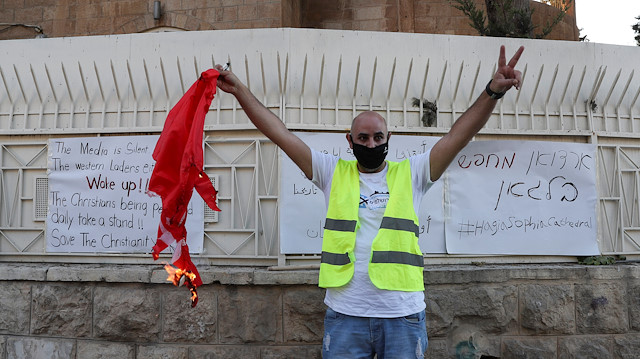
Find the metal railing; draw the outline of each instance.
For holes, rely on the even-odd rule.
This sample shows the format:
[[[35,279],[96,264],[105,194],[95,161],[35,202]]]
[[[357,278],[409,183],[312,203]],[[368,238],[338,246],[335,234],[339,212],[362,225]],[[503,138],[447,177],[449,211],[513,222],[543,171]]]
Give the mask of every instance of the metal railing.
[[[522,43],[527,47],[518,67],[523,73],[523,87],[502,99],[479,137],[490,139],[526,139],[586,142],[598,144],[599,239],[602,253],[639,254],[640,202],[638,195],[640,112],[640,80],[636,76],[638,48],[580,43],[436,35],[330,31],[295,29],[252,30],[150,34],[84,38],[22,40],[0,43],[6,55],[0,61],[0,254],[6,258],[109,262],[145,261],[145,256],[130,254],[53,254],[45,252],[44,223],[34,208],[42,208],[42,189],[46,184],[46,140],[58,137],[159,133],[170,109],[204,70],[219,62],[232,62],[232,68],[261,101],[293,129],[311,131],[340,131],[348,128],[354,115],[361,110],[377,110],[386,117],[393,132],[432,135],[445,134],[458,116],[470,106],[495,71],[499,44],[506,43],[508,56]],[[278,254],[278,172],[277,148],[255,130],[233,95],[218,93],[205,120],[205,165],[208,172],[219,174],[222,215],[218,223],[205,223],[205,251],[197,260],[231,264],[246,263],[270,265],[304,261],[310,256],[285,256]],[[435,116],[435,126],[425,127],[423,116]],[[192,46],[196,43],[212,44],[205,50]]]

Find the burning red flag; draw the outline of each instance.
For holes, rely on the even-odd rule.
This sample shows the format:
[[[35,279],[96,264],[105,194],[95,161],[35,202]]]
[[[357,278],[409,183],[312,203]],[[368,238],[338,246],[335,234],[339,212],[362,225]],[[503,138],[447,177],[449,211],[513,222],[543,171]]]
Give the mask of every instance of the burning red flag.
[[[217,79],[220,73],[213,68],[202,73],[199,79],[191,87],[169,113],[153,154],[156,164],[149,183],[149,191],[162,197],[162,210],[158,232],[158,239],[151,254],[157,260],[160,252],[173,243],[177,244],[172,260],[173,264],[185,273],[192,272],[195,276],[190,283],[194,288],[201,285],[202,281],[195,266],[191,260],[187,244],[185,223],[187,215],[187,207],[192,195],[194,187],[210,208],[219,212],[216,202],[217,192],[203,168],[203,152],[202,145],[204,120],[216,91]]]

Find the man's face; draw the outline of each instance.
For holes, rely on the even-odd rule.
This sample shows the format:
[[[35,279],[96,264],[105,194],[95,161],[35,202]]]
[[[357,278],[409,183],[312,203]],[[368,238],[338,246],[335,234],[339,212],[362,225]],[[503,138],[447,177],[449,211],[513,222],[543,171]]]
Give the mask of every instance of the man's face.
[[[387,142],[388,138],[388,133],[386,124],[383,118],[377,113],[369,111],[370,112],[364,112],[357,116],[353,121],[350,136],[347,134],[347,139],[351,148],[353,148],[353,143],[359,144],[370,148],[374,148]]]

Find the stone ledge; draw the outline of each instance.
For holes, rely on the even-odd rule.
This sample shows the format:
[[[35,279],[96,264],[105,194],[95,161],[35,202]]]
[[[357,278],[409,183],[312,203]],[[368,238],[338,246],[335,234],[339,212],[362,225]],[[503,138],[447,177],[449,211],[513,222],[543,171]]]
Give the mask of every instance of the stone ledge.
[[[3,263],[0,263],[0,280],[23,280],[46,281],[47,271],[48,267],[41,264],[36,264],[14,263],[7,262]]]
[[[425,267],[425,285],[480,283],[504,283],[516,280],[582,280],[587,279],[604,281],[625,278],[640,279],[640,262],[623,262],[604,266],[591,266],[575,264],[564,264],[470,265],[445,265]],[[163,284],[168,283],[166,271],[159,265],[72,264],[44,263],[2,262],[0,266],[0,281],[82,282],[141,283]],[[219,283],[225,285],[318,285],[318,269],[300,269],[293,267],[287,270],[270,270],[266,267],[200,266],[199,271],[205,284]]]

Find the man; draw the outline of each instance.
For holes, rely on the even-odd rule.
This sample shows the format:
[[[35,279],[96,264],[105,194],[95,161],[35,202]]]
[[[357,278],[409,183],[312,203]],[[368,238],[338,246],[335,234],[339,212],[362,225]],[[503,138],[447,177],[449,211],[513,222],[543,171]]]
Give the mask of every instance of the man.
[[[221,89],[234,95],[254,125],[285,152],[313,183],[323,190],[328,205],[323,245],[319,285],[327,289],[325,300],[328,307],[325,319],[325,334],[323,340],[323,354],[324,358],[410,358],[423,358],[427,345],[423,276],[423,258],[418,245],[418,223],[417,214],[421,198],[428,189],[443,173],[458,153],[486,123],[498,99],[512,87],[520,88],[521,74],[515,67],[524,48],[520,47],[510,61],[506,62],[505,47],[501,45],[497,71],[475,103],[455,122],[450,131],[437,142],[430,151],[399,163],[385,161],[390,136],[385,121],[379,114],[370,111],[361,113],[353,120],[351,130],[346,138],[358,161],[346,161],[312,150],[289,130],[271,111],[264,107],[232,73],[216,66],[221,73],[217,83]]]

